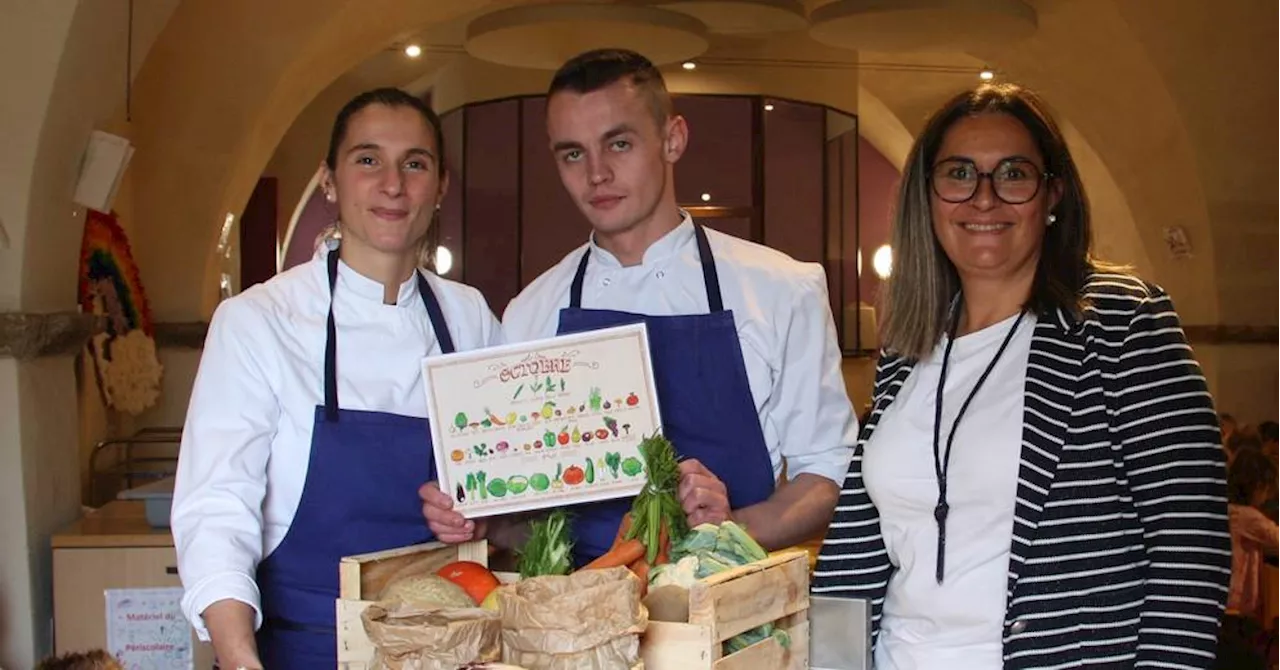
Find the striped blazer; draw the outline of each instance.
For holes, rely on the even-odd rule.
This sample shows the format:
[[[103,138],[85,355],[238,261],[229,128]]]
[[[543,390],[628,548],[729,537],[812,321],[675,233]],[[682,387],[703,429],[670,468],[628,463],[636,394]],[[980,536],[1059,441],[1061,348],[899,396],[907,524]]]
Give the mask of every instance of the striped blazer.
[[[1027,370],[1021,456],[1007,584],[1003,645],[1005,668],[1207,668],[1213,665],[1217,634],[1230,580],[1231,548],[1227,517],[1224,459],[1212,401],[1168,296],[1159,288],[1123,274],[1095,274],[1084,288],[1089,304],[1079,322],[1063,310],[1041,316],[1034,331]],[[912,369],[914,362],[884,353],[877,367],[872,410],[860,437],[814,576],[814,593],[866,599],[872,603],[874,644],[889,580],[894,570],[881,535],[878,513],[865,488],[861,468],[863,449]]]

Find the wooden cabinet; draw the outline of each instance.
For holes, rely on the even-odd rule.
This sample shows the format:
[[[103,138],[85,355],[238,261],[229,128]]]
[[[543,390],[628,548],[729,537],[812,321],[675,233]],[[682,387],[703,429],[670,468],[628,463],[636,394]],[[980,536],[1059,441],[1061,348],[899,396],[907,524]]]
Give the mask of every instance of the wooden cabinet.
[[[52,537],[55,645],[57,654],[106,648],[106,608],[105,591],[111,589],[181,587],[171,535],[167,531],[149,528],[141,502],[116,500]],[[193,666],[198,670],[213,668],[214,657],[210,645],[196,641]]]

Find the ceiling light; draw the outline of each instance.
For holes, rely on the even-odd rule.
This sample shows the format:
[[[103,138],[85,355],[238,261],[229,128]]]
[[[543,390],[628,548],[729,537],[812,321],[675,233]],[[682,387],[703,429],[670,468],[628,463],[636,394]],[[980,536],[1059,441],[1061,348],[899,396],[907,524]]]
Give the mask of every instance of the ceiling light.
[[[697,64],[692,61],[686,61],[682,63],[682,68],[686,70],[693,70],[697,68]]]
[[[701,196],[701,200],[704,202],[709,202],[711,199],[711,194],[709,193],[702,193]]]
[[[995,76],[994,72],[988,69],[983,69],[978,75],[981,80],[985,81],[989,81],[993,80]]]
[[[434,262],[436,274],[441,275],[446,275],[452,269],[453,259],[452,254],[449,249],[443,246],[437,246],[434,256]]]
[[[422,53],[422,49],[419,45],[415,44],[411,44],[406,46],[404,51],[407,56],[411,58],[415,58],[419,57]]]
[[[767,111],[773,111],[774,107],[774,105],[770,103],[766,103],[764,106],[764,110]]]

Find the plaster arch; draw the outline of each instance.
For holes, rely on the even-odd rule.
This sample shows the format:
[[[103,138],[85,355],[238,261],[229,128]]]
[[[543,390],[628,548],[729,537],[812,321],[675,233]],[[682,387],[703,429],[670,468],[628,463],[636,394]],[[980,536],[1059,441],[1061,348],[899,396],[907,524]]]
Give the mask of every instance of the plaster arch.
[[[134,183],[147,185],[134,191],[135,248],[158,320],[202,320],[211,313],[218,299],[216,235],[227,213],[239,214],[280,139],[301,111],[336,78],[411,30],[447,20],[491,3],[472,0],[440,0],[407,3],[396,0],[283,0],[266,4],[244,0],[230,5],[223,0],[183,0],[159,38],[135,85],[136,155],[131,170]],[[268,48],[237,50],[234,46],[263,33],[274,35]]]
[[[865,139],[900,171],[905,164],[915,137],[883,100],[865,86],[859,85],[858,94],[858,104],[859,134]]]
[[[1173,295],[1184,324],[1210,324],[1219,322],[1219,298],[1208,203],[1195,150],[1175,98],[1114,2],[1049,3],[1035,39],[995,46],[969,54],[996,67],[1005,76],[1033,88],[1046,99],[1058,119],[1069,119],[1080,141],[1076,146],[1091,146],[1116,187],[1113,192],[1107,180],[1090,182],[1091,196],[1104,200],[1122,194],[1146,258],[1137,257],[1138,264],[1145,264],[1145,278],[1159,283]],[[1191,258],[1173,258],[1162,239],[1165,226],[1184,226],[1198,249]],[[1124,218],[1123,209],[1108,208],[1117,221]]]

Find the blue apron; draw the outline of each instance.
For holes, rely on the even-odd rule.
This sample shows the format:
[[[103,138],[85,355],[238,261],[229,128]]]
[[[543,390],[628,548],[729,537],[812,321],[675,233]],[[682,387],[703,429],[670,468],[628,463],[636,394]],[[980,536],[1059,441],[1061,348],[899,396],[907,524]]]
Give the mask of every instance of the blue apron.
[[[672,316],[650,316],[617,311],[581,308],[582,290],[591,249],[584,252],[571,287],[570,306],[560,311],[558,335],[642,322],[646,324],[664,434],[682,458],[697,459],[726,484],[732,510],[765,501],[774,491],[776,478],[751,392],[733,314],[724,308],[715,263],[704,229],[695,223],[695,231],[710,313]],[[623,499],[574,506],[575,560],[582,566],[610,549],[624,514],[630,511],[631,499]]]
[[[256,638],[263,666],[275,670],[336,668],[335,601],[339,596],[338,571],[341,557],[425,542],[434,539],[424,520],[418,489],[423,483],[436,479],[428,419],[377,412],[339,409],[337,390],[336,329],[331,299],[337,279],[339,253],[335,248],[327,257],[330,298],[324,368],[325,406],[317,407],[307,475],[297,512],[283,541],[259,566],[257,573],[264,623]],[[443,354],[455,351],[439,305],[425,277],[416,272],[418,288]]]

